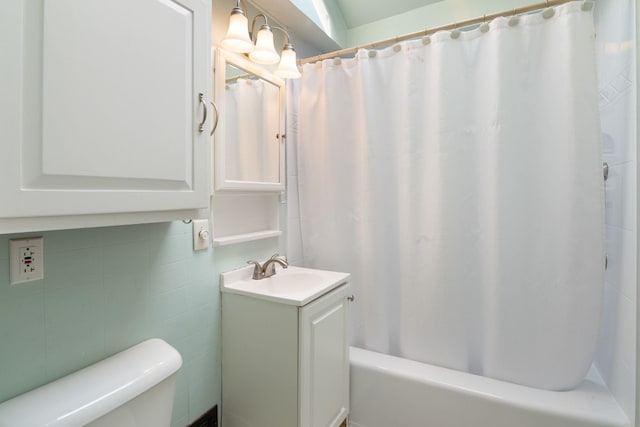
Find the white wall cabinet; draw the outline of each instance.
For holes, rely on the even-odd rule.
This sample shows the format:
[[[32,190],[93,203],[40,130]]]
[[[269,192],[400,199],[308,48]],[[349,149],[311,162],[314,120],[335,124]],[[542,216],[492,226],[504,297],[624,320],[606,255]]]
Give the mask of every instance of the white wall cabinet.
[[[349,355],[348,330],[349,308],[348,298],[349,284],[345,283],[301,307],[232,293],[222,292],[222,368],[223,375],[222,417],[224,427],[338,427],[347,418],[349,403]]]
[[[210,99],[210,2],[205,0],[55,0],[5,0],[0,6],[0,71],[0,140],[3,146],[0,161],[0,233],[57,228],[68,228],[176,219],[202,214],[199,210],[208,208],[210,191],[210,122],[205,120],[205,109]]]
[[[217,48],[213,49],[214,63],[213,83],[215,100],[220,112],[220,122],[214,136],[214,157],[215,173],[213,179],[213,245],[220,246],[278,236],[282,234],[279,223],[281,194],[285,189],[285,118],[286,98],[285,81],[260,66],[253,63],[241,55]]]

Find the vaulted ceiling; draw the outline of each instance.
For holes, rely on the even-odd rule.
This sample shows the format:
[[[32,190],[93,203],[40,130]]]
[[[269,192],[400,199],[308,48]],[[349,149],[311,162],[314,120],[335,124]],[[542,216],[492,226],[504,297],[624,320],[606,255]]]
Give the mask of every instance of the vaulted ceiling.
[[[302,40],[316,52],[302,51],[300,57],[316,55],[318,53],[334,51],[351,46],[347,33],[352,29],[363,25],[408,12],[412,10],[443,1],[444,0],[247,0],[263,12],[266,13],[297,36],[298,40]],[[413,31],[412,28],[401,29],[400,33]],[[482,0],[463,0],[467,1],[484,1]],[[339,22],[343,17],[344,23]]]
[[[412,10],[442,0],[335,0],[342,12],[348,28],[352,28]]]

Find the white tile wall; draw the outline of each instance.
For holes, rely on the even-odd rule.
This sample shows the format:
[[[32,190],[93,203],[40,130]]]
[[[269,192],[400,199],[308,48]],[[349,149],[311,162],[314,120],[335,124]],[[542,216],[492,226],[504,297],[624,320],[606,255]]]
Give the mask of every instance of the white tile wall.
[[[287,119],[287,166],[287,240],[287,253],[289,257],[289,262],[293,265],[303,265],[302,239],[300,231],[300,222],[298,196],[299,192],[297,170],[297,130],[298,126],[297,115],[297,92],[298,88],[297,83],[294,81],[288,88],[288,97],[287,104],[289,109]]]
[[[595,364],[615,397],[630,419],[634,419],[635,408],[636,310],[636,255],[637,251],[636,218],[636,125],[635,38],[635,2],[631,0],[598,0],[595,13],[600,84],[600,96],[603,158],[610,166],[609,179],[606,184],[605,206],[608,265],[606,273],[605,295],[602,328]]]

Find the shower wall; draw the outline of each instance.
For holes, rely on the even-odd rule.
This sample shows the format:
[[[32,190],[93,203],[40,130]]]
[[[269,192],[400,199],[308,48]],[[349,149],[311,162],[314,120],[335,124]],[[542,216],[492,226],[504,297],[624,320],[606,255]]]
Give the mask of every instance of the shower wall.
[[[609,178],[606,184],[606,225],[608,264],[605,287],[605,303],[600,342],[595,364],[610,389],[631,420],[634,420],[635,402],[636,332],[636,230],[636,126],[635,23],[635,0],[597,0],[595,9],[600,89],[600,100],[603,158],[609,165]]]

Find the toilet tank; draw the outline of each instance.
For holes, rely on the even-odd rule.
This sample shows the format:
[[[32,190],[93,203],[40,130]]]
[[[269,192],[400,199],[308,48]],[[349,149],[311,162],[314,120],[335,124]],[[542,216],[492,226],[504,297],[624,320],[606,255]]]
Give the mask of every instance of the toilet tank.
[[[90,366],[0,404],[0,427],[76,427],[80,426],[103,427],[138,427],[143,426],[166,427],[170,426],[174,399],[176,374],[182,363],[180,353],[161,339],[150,339]]]

